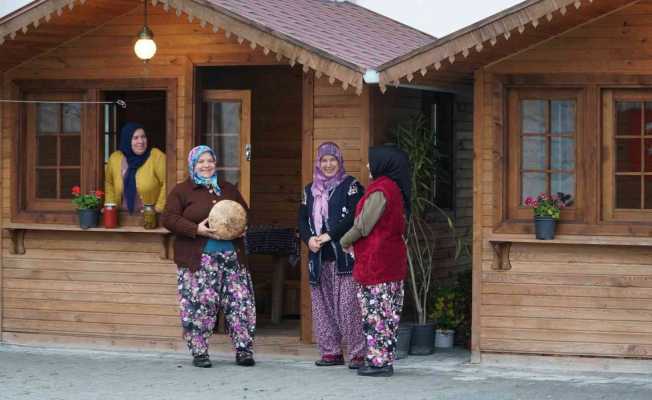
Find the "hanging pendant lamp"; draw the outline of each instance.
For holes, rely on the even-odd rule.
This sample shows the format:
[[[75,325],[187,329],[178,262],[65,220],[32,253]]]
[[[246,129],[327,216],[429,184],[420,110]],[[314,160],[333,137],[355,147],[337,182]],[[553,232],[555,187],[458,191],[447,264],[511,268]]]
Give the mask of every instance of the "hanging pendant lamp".
[[[138,35],[138,39],[134,46],[134,51],[138,58],[146,62],[152,58],[155,54],[157,50],[157,46],[153,39],[153,33],[147,25],[147,20],[148,16],[147,9],[147,0],[144,0],[144,25],[142,29]]]

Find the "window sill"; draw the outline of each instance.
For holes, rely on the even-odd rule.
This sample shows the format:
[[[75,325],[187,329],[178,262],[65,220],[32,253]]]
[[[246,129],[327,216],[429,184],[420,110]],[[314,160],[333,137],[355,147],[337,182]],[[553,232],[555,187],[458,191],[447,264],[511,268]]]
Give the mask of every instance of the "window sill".
[[[515,243],[550,245],[587,245],[610,246],[652,247],[652,237],[614,236],[592,236],[570,235],[558,235],[552,240],[540,240],[531,235],[499,234],[490,234],[487,239],[494,251],[494,257],[492,265],[492,269],[497,270],[511,270],[511,263],[509,257],[511,245]]]
[[[30,230],[47,231],[62,231],[85,232],[121,233],[136,234],[151,234],[160,235],[160,259],[169,260],[173,258],[172,241],[172,235],[166,228],[160,228],[148,230],[140,226],[122,226],[112,229],[108,229],[101,227],[96,228],[82,229],[79,225],[49,224],[19,223],[8,223],[2,227],[9,232],[11,240],[10,254],[25,255],[24,238],[25,232]]]

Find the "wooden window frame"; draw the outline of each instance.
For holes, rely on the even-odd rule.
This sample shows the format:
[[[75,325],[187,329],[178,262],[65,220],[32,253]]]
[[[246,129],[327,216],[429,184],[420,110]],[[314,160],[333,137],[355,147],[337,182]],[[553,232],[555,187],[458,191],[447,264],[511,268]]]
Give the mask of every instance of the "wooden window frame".
[[[24,151],[25,157],[25,169],[24,186],[25,199],[24,208],[28,211],[34,211],[38,210],[47,211],[59,211],[64,210],[70,206],[70,199],[39,199],[36,194],[36,186],[37,182],[36,171],[36,164],[38,155],[37,142],[37,122],[34,118],[38,117],[37,104],[29,102],[26,106],[26,131]],[[75,92],[71,91],[65,93],[31,94],[27,96],[28,100],[36,101],[41,100],[57,100],[63,103],[67,101],[87,101],[87,93],[84,91]],[[84,167],[84,161],[87,156],[83,150],[85,146],[85,133],[87,126],[87,112],[86,108],[83,104],[81,108],[80,131],[80,181],[77,183],[86,190],[91,190],[82,183],[87,182],[86,171]],[[59,189],[66,190],[64,187]]]
[[[251,101],[252,95],[251,90],[206,89],[201,92],[201,102],[214,101],[232,101],[241,103],[241,121],[240,146],[240,174],[241,178],[239,191],[247,204],[251,205],[251,161],[247,159],[246,150],[247,145],[251,146],[252,142],[251,133]],[[197,129],[195,139],[196,143],[200,143],[202,134],[201,129]],[[206,117],[201,114],[201,118]],[[198,126],[202,126],[201,122]]]
[[[26,99],[30,96],[52,97],[62,93],[83,93],[85,101],[97,101],[101,91],[128,91],[157,90],[166,91],[166,183],[169,191],[177,182],[177,125],[177,78],[154,78],[152,79],[101,79],[79,80],[16,80],[10,83],[15,98]],[[34,180],[23,173],[19,173],[11,181],[11,223],[75,224],[77,219],[74,207],[69,200],[57,200],[53,202],[42,203],[30,201],[27,186]],[[82,173],[80,185],[83,191],[98,188],[103,189],[103,160],[100,153],[101,115],[100,104],[84,104],[82,108],[84,116],[82,123],[81,165]],[[16,125],[13,147],[14,152],[11,162],[13,171],[27,171],[29,142],[27,132],[28,126],[26,106],[17,107]]]
[[[575,193],[573,205],[562,212],[560,220],[564,222],[583,222],[584,178],[581,167],[583,163],[582,149],[584,144],[584,93],[583,89],[557,87],[537,88],[512,86],[507,88],[506,97],[507,101],[506,108],[506,118],[508,126],[507,133],[507,156],[506,189],[505,193],[507,217],[507,221],[532,221],[533,215],[532,209],[521,205],[521,189],[522,181],[521,177],[522,161],[521,122],[521,100],[567,100],[572,99],[576,101],[575,128]]]
[[[602,219],[606,222],[641,222],[648,223],[652,222],[652,210],[638,210],[616,209],[615,204],[616,189],[615,180],[615,164],[616,160],[614,140],[616,136],[615,127],[615,101],[652,102],[652,90],[609,88],[601,91],[602,116],[602,153],[601,160],[602,186]],[[652,176],[652,173],[646,173],[647,176]],[[645,150],[643,145],[641,152]]]

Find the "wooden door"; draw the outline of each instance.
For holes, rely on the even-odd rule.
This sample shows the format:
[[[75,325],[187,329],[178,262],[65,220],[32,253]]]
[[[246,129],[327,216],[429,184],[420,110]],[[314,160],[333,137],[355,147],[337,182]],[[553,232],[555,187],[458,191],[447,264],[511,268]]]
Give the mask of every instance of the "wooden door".
[[[210,146],[215,152],[217,156],[217,166],[219,177],[237,186],[246,202],[250,205],[250,180],[251,138],[251,92],[247,90],[238,91],[232,90],[204,90],[202,98],[202,120],[200,136],[200,143]]]

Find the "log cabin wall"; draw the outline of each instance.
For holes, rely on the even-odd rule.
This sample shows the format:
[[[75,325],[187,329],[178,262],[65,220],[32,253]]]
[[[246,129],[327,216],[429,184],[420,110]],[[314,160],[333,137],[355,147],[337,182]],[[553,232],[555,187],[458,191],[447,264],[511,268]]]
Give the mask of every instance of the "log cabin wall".
[[[25,236],[25,255],[11,254],[7,232],[3,231],[1,269],[2,342],[19,343],[81,344],[95,346],[178,348],[180,331],[176,299],[176,272],[172,261],[160,259],[160,243],[157,237],[148,234],[93,232],[61,232],[28,230]],[[186,154],[192,143],[194,86],[193,65],[277,65],[276,58],[237,43],[235,36],[227,39],[223,33],[200,27],[198,21],[189,22],[184,14],[167,13],[159,6],[150,8],[149,25],[157,37],[158,53],[147,65],[139,62],[133,54],[134,35],[142,28],[142,10],[138,9],[110,21],[77,38],[8,71],[3,80],[5,95],[12,95],[16,82],[23,80],[75,80],[112,81],[130,79],[135,89],[151,79],[176,79],[176,97],[174,101],[175,163],[170,167],[180,182],[186,175]],[[345,91],[323,77],[303,91],[311,96],[310,102],[304,102],[304,130],[310,128],[310,156],[302,159],[302,179],[305,183],[305,160],[309,159],[308,174],[312,174],[311,159],[321,141],[332,140],[342,145],[350,174],[360,175],[361,165],[366,165],[366,155],[359,150],[368,144],[368,93],[357,96],[353,87]],[[12,211],[9,196],[16,183],[17,176],[13,167],[16,132],[20,132],[18,106],[3,106],[2,125],[2,224],[10,220]],[[310,340],[310,315],[304,291],[302,295],[303,339]]]
[[[652,285],[652,249],[644,238],[649,237],[652,230],[648,222],[605,222],[602,190],[605,186],[601,172],[600,155],[604,154],[601,92],[607,88],[652,88],[650,69],[652,59],[648,37],[652,29],[649,16],[652,11],[652,1],[642,1],[489,66],[475,73],[475,126],[474,141],[476,146],[474,200],[476,215],[474,230],[474,331],[473,350],[482,352],[629,357],[652,358]],[[557,234],[582,235],[575,243],[565,243],[562,235],[557,243],[526,243],[512,242],[510,254],[511,270],[501,271],[492,268],[495,256],[489,241],[500,234],[533,238],[531,220],[509,220],[507,206],[510,190],[506,182],[509,173],[507,137],[509,113],[506,94],[510,86],[544,89],[572,89],[581,91],[584,111],[577,113],[582,124],[577,153],[578,172],[577,187],[584,186],[575,222],[561,222]],[[615,235],[632,238],[627,246],[589,244],[614,240],[604,235]]]

